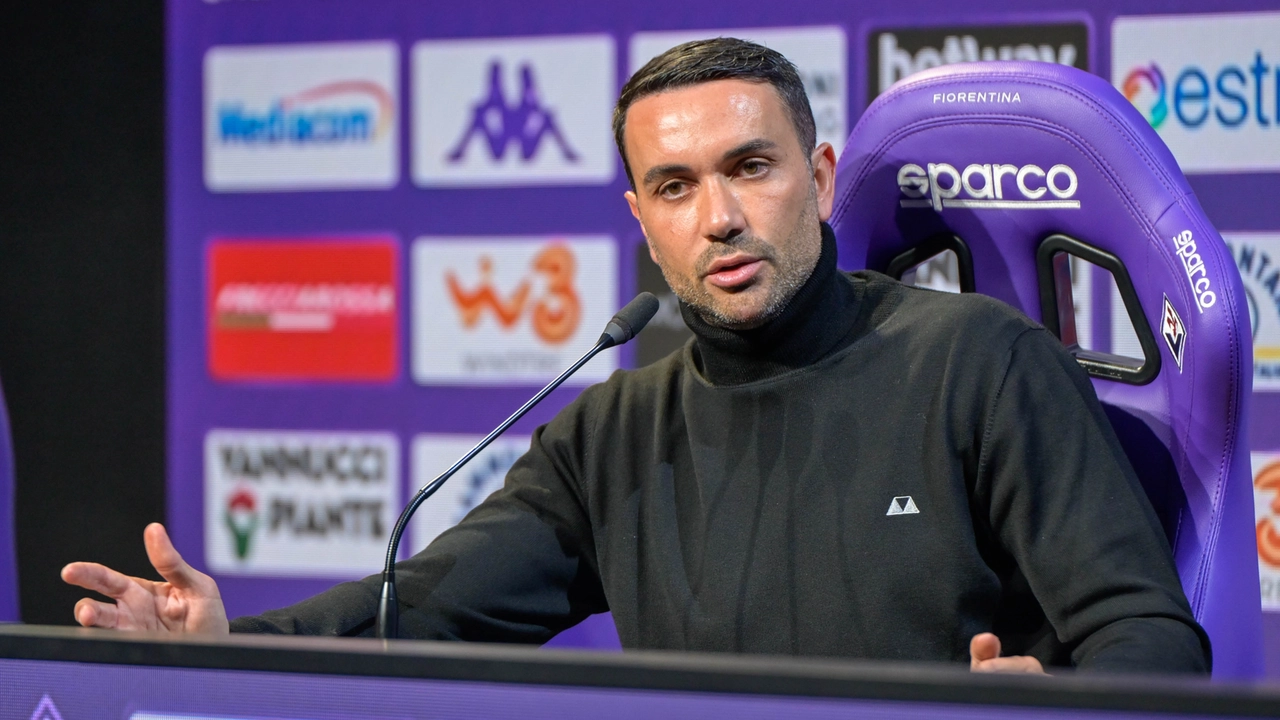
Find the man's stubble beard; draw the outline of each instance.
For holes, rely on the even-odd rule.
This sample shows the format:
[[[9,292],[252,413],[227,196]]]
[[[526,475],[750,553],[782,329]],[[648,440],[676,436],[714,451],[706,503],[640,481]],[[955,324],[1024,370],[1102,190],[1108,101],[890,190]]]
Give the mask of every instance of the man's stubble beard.
[[[746,330],[761,326],[781,314],[815,269],[821,252],[821,232],[817,209],[816,189],[811,188],[809,197],[786,245],[794,250],[787,256],[779,258],[777,248],[755,236],[742,234],[714,244],[701,255],[695,265],[695,277],[680,277],[671,271],[658,255],[659,266],[666,281],[678,298],[696,312],[703,321],[713,326],[731,330]],[[733,317],[716,305],[715,297],[700,282],[714,260],[739,251],[755,256],[769,263],[777,270],[760,315],[745,322]],[[801,249],[807,246],[802,236],[808,233],[818,233],[817,252],[812,257],[802,256]]]

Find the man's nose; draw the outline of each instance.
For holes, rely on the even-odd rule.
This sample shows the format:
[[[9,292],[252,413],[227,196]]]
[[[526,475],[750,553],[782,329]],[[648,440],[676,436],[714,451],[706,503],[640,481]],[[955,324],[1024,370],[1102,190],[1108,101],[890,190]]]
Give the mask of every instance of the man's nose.
[[[717,178],[705,184],[700,210],[703,235],[711,239],[726,240],[736,236],[745,230],[746,221],[740,201],[730,184],[725,178]]]

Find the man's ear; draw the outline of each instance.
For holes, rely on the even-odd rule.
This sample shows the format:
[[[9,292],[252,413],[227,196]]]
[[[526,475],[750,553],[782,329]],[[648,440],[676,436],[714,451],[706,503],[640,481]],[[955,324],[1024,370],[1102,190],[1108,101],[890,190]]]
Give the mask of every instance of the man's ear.
[[[638,208],[637,197],[634,191],[627,191],[624,195],[630,208],[631,212],[637,221],[644,236],[648,247],[650,256],[654,263],[657,264],[658,260],[652,244],[649,240],[649,235],[646,230]]]
[[[831,144],[825,142],[818,145],[813,152],[811,158],[817,195],[819,215],[820,220],[825,221],[829,220],[833,210],[836,173],[836,159],[834,150]]]

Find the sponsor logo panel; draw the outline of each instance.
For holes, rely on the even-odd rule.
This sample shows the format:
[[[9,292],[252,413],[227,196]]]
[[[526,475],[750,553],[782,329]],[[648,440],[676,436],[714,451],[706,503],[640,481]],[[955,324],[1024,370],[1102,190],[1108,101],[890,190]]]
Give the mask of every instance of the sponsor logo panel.
[[[616,172],[616,156],[610,128],[616,81],[614,40],[609,34],[534,38],[428,41],[417,42],[412,50],[413,116],[413,175],[416,184],[426,187],[471,186],[508,186],[550,184],[608,184]]]
[[[242,430],[212,430],[205,438],[205,560],[211,570],[228,574],[345,577],[367,574],[382,563],[389,535],[400,510],[398,438],[389,433],[331,433]]]
[[[392,239],[265,240],[213,240],[209,250],[208,318],[210,373],[220,380],[315,380],[388,381],[395,377],[398,340],[397,246]]]
[[[1004,163],[969,164],[962,170],[949,163],[907,163],[899,168],[897,180],[902,196],[900,206],[904,208],[932,208],[936,213],[948,209],[988,209],[1015,210],[1080,209],[1081,202],[1074,198],[1079,188],[1079,179],[1074,169],[1065,164],[1052,164],[1047,170],[1036,164],[1016,165]]]
[[[566,237],[420,238],[413,244],[413,375],[421,384],[467,384],[542,383],[554,377],[589,348],[617,309],[617,248],[613,239],[603,235]],[[617,366],[617,353],[601,353],[567,382],[584,385],[605,379]]]
[[[455,525],[488,496],[503,486],[507,470],[530,448],[530,437],[504,436],[495,441],[466,465],[419,508],[411,521],[410,545],[415,553],[423,549],[442,532]],[[413,485],[415,490],[429,483],[450,467],[482,439],[481,435],[423,434],[413,439]]]
[[[1248,307],[1254,348],[1254,367],[1253,390],[1258,391],[1280,391],[1280,233],[1231,233],[1223,237],[1241,275]]]
[[[1062,23],[886,29],[873,31],[867,39],[868,59],[867,104],[884,92],[894,83],[912,74],[931,68],[965,62],[996,60],[1018,60],[1052,62],[1087,70],[1089,30],[1083,22]],[[1015,102],[1010,98],[999,100],[999,93],[993,93],[1000,102]],[[948,102],[974,102],[967,97]]]
[[[213,47],[205,55],[205,183],[213,192],[382,188],[393,187],[398,181],[398,47],[392,42]]]
[[[843,28],[836,26],[815,26],[811,27],[722,29],[666,32],[640,32],[632,36],[629,47],[629,66],[631,75],[654,57],[681,43],[711,37],[735,37],[758,43],[777,51],[797,66],[810,101],[817,131],[817,143],[829,142],[839,154],[847,139],[847,41]]]
[[[1280,107],[1276,104],[1280,81],[1280,12],[1133,17],[1118,17],[1112,25],[1112,84],[1124,93],[1167,144],[1184,172],[1269,172],[1280,169]]]
[[[1258,549],[1262,605],[1264,610],[1280,611],[1280,452],[1252,452],[1252,463],[1256,533]]]
[[[635,265],[637,274],[636,287],[638,292],[650,292],[659,299],[659,311],[637,337],[636,364],[640,367],[653,363],[681,347],[693,336],[684,321],[680,311],[677,298],[666,282],[658,265],[653,262],[650,256],[647,243],[641,242],[636,247]]]

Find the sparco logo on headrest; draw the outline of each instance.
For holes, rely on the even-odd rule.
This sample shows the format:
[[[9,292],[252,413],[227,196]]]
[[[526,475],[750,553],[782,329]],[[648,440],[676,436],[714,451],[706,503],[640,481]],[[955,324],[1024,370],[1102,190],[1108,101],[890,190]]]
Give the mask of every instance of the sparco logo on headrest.
[[[1075,171],[1066,164],[1054,164],[1047,170],[1035,164],[1019,166],[999,163],[971,164],[961,170],[948,163],[928,163],[924,166],[908,162],[897,173],[897,181],[904,198],[899,202],[902,208],[931,208],[938,212],[951,208],[1026,210],[1041,209],[1080,209],[1080,201],[1073,199],[1080,185]]]
[[[1204,309],[1211,307],[1216,303],[1216,296],[1212,289],[1203,260],[1198,252],[1192,231],[1185,230],[1172,238],[1174,245],[1183,265],[1185,273],[1193,291],[1199,313],[1203,313]]]

